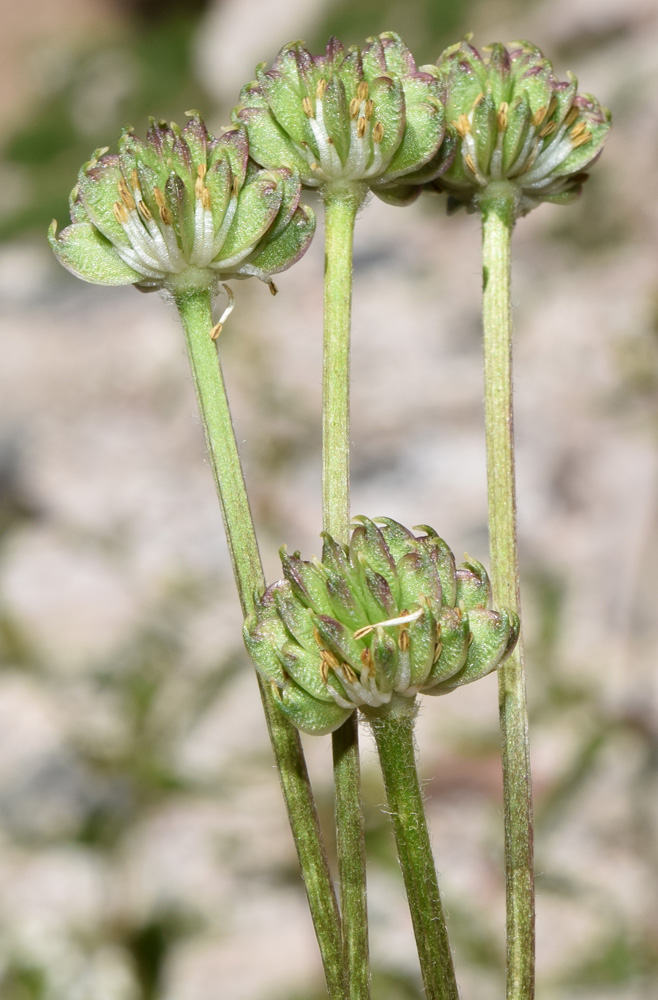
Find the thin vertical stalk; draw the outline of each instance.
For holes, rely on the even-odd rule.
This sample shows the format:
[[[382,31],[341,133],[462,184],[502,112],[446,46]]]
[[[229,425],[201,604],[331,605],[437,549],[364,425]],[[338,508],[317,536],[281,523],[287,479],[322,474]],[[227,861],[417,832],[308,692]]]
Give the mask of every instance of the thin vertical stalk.
[[[254,591],[264,585],[263,572],[216,345],[209,335],[213,325],[210,292],[200,291],[178,296],[176,301],[186,334],[190,364],[224,522],[240,602],[245,616],[253,609]],[[298,732],[275,706],[268,688],[259,677],[259,685],[269,732],[321,954],[330,997],[334,1000],[347,1000],[343,964],[340,919],[313,796]]]
[[[350,453],[350,347],[353,256],[353,236],[356,214],[363,199],[363,191],[341,188],[337,192],[325,192],[325,275],[324,298],[323,399],[323,473],[322,477],[323,529],[344,545],[349,539],[350,517],[349,459]],[[350,1000],[370,1000],[369,950],[367,914],[365,838],[361,788],[357,713],[355,712],[332,736],[334,775],[336,834],[344,957],[348,976]]]
[[[416,706],[414,700],[395,696],[388,712],[379,716],[366,711],[378,747],[390,815],[393,823],[398,854],[408,898],[423,980],[426,1000],[458,1000],[458,992],[438,883],[417,772],[414,733]]]
[[[485,375],[485,400],[491,576],[495,604],[520,612],[519,568],[517,547],[512,375],[511,272],[511,237],[515,219],[514,192],[509,185],[501,184],[495,188],[491,184],[480,203],[483,234],[483,308]],[[498,671],[504,791],[507,933],[507,1000],[532,1000],[534,993],[535,918],[532,795],[529,751],[523,639],[521,635],[514,652]]]

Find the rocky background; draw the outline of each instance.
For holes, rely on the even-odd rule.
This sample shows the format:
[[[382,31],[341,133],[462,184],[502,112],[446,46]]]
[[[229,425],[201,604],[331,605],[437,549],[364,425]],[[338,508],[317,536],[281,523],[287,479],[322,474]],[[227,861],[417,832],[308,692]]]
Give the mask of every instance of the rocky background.
[[[658,400],[658,12],[652,0],[554,0],[439,3],[434,0],[239,0],[188,3],[121,0],[26,0],[6,11],[0,46],[0,296],[0,993],[4,1000],[320,1000],[322,976],[250,666],[241,647],[239,611],[182,341],[173,308],[157,297],[77,283],[51,259],[43,235],[52,216],[67,220],[66,198],[79,164],[130,120],[142,133],[147,113],[182,120],[186,108],[200,106],[215,128],[226,122],[240,85],[288,39],[303,37],[316,49],[332,31],[349,44],[384,29],[399,30],[423,63],[471,29],[475,43],[528,37],[614,110],[615,129],[580,203],[569,208],[545,206],[518,224],[514,284],[520,537],[537,819],[539,997],[543,1000],[653,1000],[658,992],[658,697],[658,457],[656,431]],[[487,561],[477,219],[446,216],[441,200],[424,199],[404,211],[373,201],[363,210],[356,236],[353,421],[353,510],[435,525],[455,550]],[[322,238],[280,281],[276,300],[258,282],[245,282],[220,345],[268,575],[275,577],[280,543],[318,553]],[[503,994],[504,882],[495,677],[441,699],[425,699],[418,738],[433,839],[464,998],[496,1000]],[[375,1000],[417,1000],[422,992],[372,744],[364,731],[363,750],[370,865],[369,879]],[[329,825],[332,808],[328,740],[306,741],[321,810]]]

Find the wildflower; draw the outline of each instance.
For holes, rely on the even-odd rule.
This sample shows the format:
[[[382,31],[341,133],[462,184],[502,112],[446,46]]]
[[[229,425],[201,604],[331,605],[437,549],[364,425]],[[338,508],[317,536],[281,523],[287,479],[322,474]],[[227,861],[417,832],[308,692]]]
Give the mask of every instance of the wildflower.
[[[60,262],[82,280],[105,285],[133,284],[142,289],[164,288],[176,294],[198,289],[214,289],[226,279],[255,276],[269,283],[272,274],[287,268],[304,253],[313,235],[315,220],[312,211],[299,205],[301,182],[289,169],[257,170],[249,160],[248,140],[244,129],[229,130],[217,139],[210,135],[201,116],[195,111],[184,128],[152,120],[144,143],[127,127],[120,136],[118,156],[100,148],[82,168],[70,200],[71,224],[58,235],[53,221],[48,238]]]
[[[263,63],[256,69],[256,79],[244,87],[232,118],[247,127],[253,159],[267,168],[292,165],[299,173],[305,186],[323,189],[329,186],[361,183],[386,200],[395,200],[398,181],[416,184],[437,174],[424,169],[437,153],[444,135],[443,89],[435,65],[417,68],[412,56],[398,35],[389,32],[368,40],[362,51],[354,45],[346,50],[336,38],[330,39],[323,54],[315,57],[298,41],[282,48],[269,71]]]
[[[438,60],[438,67],[447,92],[447,131],[458,146],[456,157],[432,187],[447,191],[455,203],[463,203],[474,210],[482,193],[493,184],[505,182],[515,189],[518,215],[523,215],[542,202],[566,204],[578,196],[587,177],[586,169],[598,158],[610,127],[610,112],[590,95],[577,93],[577,79],[569,73],[567,81],[557,81],[552,65],[536,47],[524,41],[504,45],[497,43],[487,48],[483,57],[467,40],[447,49]]]
[[[377,524],[362,516],[353,530],[349,546],[342,546],[325,533],[322,560],[302,561],[298,552],[291,556],[281,551],[284,579],[269,586],[257,600],[255,612],[245,623],[245,642],[260,674],[269,681],[281,710],[303,731],[318,734],[334,731],[358,706],[375,712],[397,695],[411,699],[419,692],[439,695],[475,680],[496,669],[514,647],[519,633],[519,620],[513,612],[491,609],[491,588],[483,565],[471,559],[456,569],[454,556],[445,542],[428,526],[420,526],[426,534],[417,536],[391,518],[379,518]]]

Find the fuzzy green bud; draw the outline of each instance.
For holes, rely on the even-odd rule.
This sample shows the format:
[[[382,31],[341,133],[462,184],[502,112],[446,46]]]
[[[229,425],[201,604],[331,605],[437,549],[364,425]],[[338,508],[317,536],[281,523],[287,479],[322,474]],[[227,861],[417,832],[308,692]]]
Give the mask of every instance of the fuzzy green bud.
[[[164,288],[176,294],[194,289],[213,289],[223,280],[253,276],[269,282],[271,275],[290,266],[304,253],[312,238],[315,222],[312,211],[299,205],[301,182],[289,169],[258,170],[250,162],[246,130],[234,129],[215,139],[207,130],[201,116],[195,112],[184,128],[152,120],[144,143],[127,127],[120,136],[118,154],[109,154],[107,148],[97,150],[81,170],[70,200],[71,224],[57,236],[55,221],[50,228],[49,241],[60,262],[82,280],[105,285],[133,284],[142,289]]]
[[[467,40],[447,49],[438,60],[438,67],[447,92],[447,132],[457,144],[456,154],[451,164],[431,186],[440,191],[447,191],[454,204],[464,204],[471,210],[476,210],[489,185],[505,182],[513,187],[517,215],[523,215],[542,202],[566,204],[578,196],[587,177],[586,169],[599,157],[610,126],[610,112],[590,95],[577,93],[577,79],[571,74],[567,81],[558,81],[551,64],[536,47],[524,41],[504,45],[497,43],[479,53]]]
[[[439,695],[477,679],[497,668],[513,649],[519,634],[519,618],[511,611],[492,609],[489,581],[484,567],[472,560],[457,568],[450,548],[430,527],[420,526],[426,534],[418,536],[391,519],[379,518],[377,524],[361,516],[353,529],[349,546],[343,546],[325,533],[322,560],[303,561],[299,554],[281,553],[284,577],[257,596],[255,610],[245,624],[245,642],[260,674],[269,681],[280,708],[302,732],[321,734],[335,730],[359,706],[375,711],[390,702],[394,694],[412,699],[418,692]]]
[[[290,165],[300,173],[304,185],[323,190],[330,186],[359,184],[387,200],[410,200],[420,192],[417,187],[409,197],[406,188],[436,176],[436,169],[425,169],[440,148],[444,132],[443,88],[436,65],[417,68],[412,56],[398,35],[389,32],[368,40],[363,50],[355,46],[346,50],[336,38],[330,39],[323,55],[314,56],[298,41],[282,48],[269,71],[263,63],[256,71],[256,79],[244,87],[232,119],[248,129],[252,157],[264,167],[273,168]],[[402,199],[395,193],[400,178],[406,182]]]

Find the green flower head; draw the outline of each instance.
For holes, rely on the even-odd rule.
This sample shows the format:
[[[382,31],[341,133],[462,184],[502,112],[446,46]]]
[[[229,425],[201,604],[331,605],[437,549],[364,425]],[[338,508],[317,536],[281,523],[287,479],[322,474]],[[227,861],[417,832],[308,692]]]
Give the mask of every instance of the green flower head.
[[[484,567],[471,559],[458,568],[450,548],[431,528],[422,525],[420,537],[393,520],[380,517],[377,524],[361,516],[353,530],[349,546],[342,546],[325,533],[322,560],[303,561],[297,552],[292,557],[281,551],[284,579],[271,585],[257,598],[255,610],[245,625],[245,642],[260,674],[270,682],[279,707],[301,731],[318,734],[334,731],[358,707],[375,711],[389,702],[394,694],[412,698],[419,692],[438,695],[475,680],[496,669],[511,652],[519,635],[519,618],[511,611],[492,609],[490,583]]]
[[[198,288],[215,288],[221,280],[254,276],[268,282],[271,275],[288,267],[304,253],[312,237],[315,223],[312,211],[299,205],[301,182],[289,169],[259,170],[249,160],[248,138],[244,129],[229,130],[217,139],[209,134],[200,115],[194,113],[184,129],[152,120],[144,143],[128,127],[120,136],[118,156],[109,154],[107,148],[96,151],[89,162],[82,167],[70,200],[71,224],[58,235],[53,221],[49,235],[51,245],[60,262],[82,280],[105,285],[134,284],[143,289],[164,288],[175,293]]]
[[[454,200],[476,210],[480,197],[489,185],[504,181],[515,186],[518,215],[524,215],[541,202],[568,203],[578,196],[587,177],[586,169],[599,157],[610,126],[610,114],[593,96],[577,93],[577,80],[571,74],[567,81],[557,81],[552,65],[535,46],[523,41],[504,45],[497,43],[486,48],[484,56],[466,41],[447,49],[438,60],[439,71],[446,86],[448,132],[458,145],[457,153],[451,165],[433,185],[437,190],[446,190]]]
[[[391,32],[369,39],[362,50],[354,46],[346,50],[335,37],[328,42],[325,53],[314,57],[300,41],[284,46],[268,71],[264,63],[256,69],[256,80],[244,87],[232,119],[248,129],[252,157],[265,167],[294,166],[306,186],[323,189],[333,185],[361,183],[386,199],[385,189],[394,189],[399,179],[418,184],[437,173],[424,170],[439,149],[444,133],[443,89],[436,66],[417,67],[411,54],[397,34]]]

